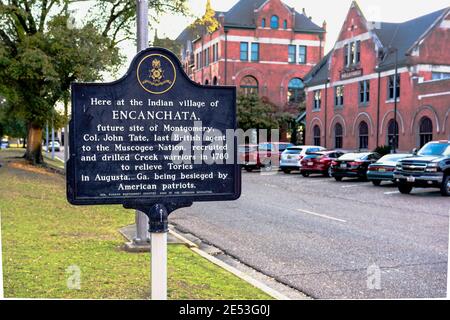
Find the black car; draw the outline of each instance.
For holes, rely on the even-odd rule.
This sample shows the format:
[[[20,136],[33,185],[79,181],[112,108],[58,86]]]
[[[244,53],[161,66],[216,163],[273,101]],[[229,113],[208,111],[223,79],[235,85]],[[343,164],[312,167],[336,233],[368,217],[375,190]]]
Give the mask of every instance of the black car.
[[[332,175],[336,181],[342,181],[343,177],[358,178],[363,180],[367,180],[367,173],[369,165],[373,164],[381,158],[380,154],[373,152],[369,152],[365,153],[349,153],[344,155],[336,160],[332,162]]]
[[[394,178],[397,183],[399,191],[403,194],[409,194],[414,187],[431,188],[440,188],[442,196],[450,196],[450,141],[440,141],[436,142],[431,142],[427,144],[419,151],[415,151],[415,157],[404,159],[397,164],[394,174]]]

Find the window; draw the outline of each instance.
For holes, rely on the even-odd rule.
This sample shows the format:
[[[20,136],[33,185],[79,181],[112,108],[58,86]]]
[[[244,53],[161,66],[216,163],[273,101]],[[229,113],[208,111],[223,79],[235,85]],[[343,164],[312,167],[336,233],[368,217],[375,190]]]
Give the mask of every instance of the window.
[[[350,65],[349,54],[349,46],[347,43],[344,47],[344,67],[346,67]]]
[[[321,131],[319,126],[317,124],[313,129],[314,145],[316,146],[320,146],[321,144]]]
[[[393,119],[391,119],[388,125],[388,145],[392,148],[395,146],[396,149],[398,149],[399,143],[399,130],[398,123]]]
[[[318,90],[314,91],[314,102],[313,109],[316,110],[320,110],[321,106],[321,90]]]
[[[218,80],[216,76],[213,78],[213,84],[214,86],[218,85]]]
[[[344,86],[338,86],[336,87],[335,88],[335,105],[336,107],[340,107],[344,105]]]
[[[421,149],[424,145],[433,140],[433,125],[431,120],[427,117],[423,117],[420,122],[419,134],[420,142]]]
[[[364,80],[366,81],[361,81],[359,84],[359,103],[362,104],[366,104],[370,102],[370,81],[368,80]]]
[[[304,85],[303,81],[299,78],[295,78],[291,79],[288,85],[288,102],[291,103],[299,103],[304,100]]]
[[[360,123],[359,128],[359,149],[368,149],[369,141],[369,131],[367,123],[363,121],[363,122]]]
[[[258,83],[257,79],[252,76],[245,76],[241,81],[240,86],[241,92],[246,95],[254,94],[258,94]]]
[[[210,48],[208,48],[204,50],[204,56],[205,60],[204,65],[207,66],[210,64]]]
[[[266,27],[266,20],[264,17],[261,22],[261,27],[264,28]]]
[[[248,61],[248,42],[241,42],[240,45],[240,60],[243,61]]]
[[[440,72],[432,72],[432,80],[441,80],[450,79],[450,73]]]
[[[395,75],[390,75],[388,81],[388,99],[390,100],[394,100],[394,96],[397,98],[401,97],[400,96],[400,75],[397,76],[397,77],[396,86],[394,86],[395,79],[396,77]]]
[[[353,64],[355,62],[356,58],[356,43],[354,42],[353,41],[350,45],[350,64]]]
[[[251,61],[255,62],[259,61],[259,43],[252,43],[251,46]]]
[[[296,63],[296,46],[294,45],[289,45],[288,48],[288,62],[292,64]]]
[[[306,64],[307,60],[307,48],[308,47],[300,45],[302,46],[299,46],[299,50],[298,63],[301,64]]]
[[[335,126],[334,130],[335,142],[335,148],[338,149],[342,149],[343,147],[343,128],[341,124],[337,123]]]
[[[350,67],[351,65],[355,65],[360,63],[361,55],[361,41],[355,41],[357,42],[352,42],[348,44],[344,45],[344,67]]]
[[[212,48],[213,48],[213,60],[211,61],[216,62],[218,61],[218,44],[214,44]]]
[[[356,57],[355,64],[356,64],[360,63],[361,59],[361,41],[357,41],[356,44]]]
[[[279,27],[279,20],[278,16],[275,15],[271,17],[271,23],[270,25],[272,29],[278,29]]]
[[[283,29],[287,30],[285,29],[289,28],[287,26],[287,20],[284,20],[283,23]]]

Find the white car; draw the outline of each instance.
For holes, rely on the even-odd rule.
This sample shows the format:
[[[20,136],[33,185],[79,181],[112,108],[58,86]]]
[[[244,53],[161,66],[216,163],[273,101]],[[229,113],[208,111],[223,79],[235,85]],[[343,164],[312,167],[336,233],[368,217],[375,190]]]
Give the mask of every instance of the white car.
[[[55,141],[51,141],[48,143],[48,151],[51,152],[54,146],[54,152],[59,152],[61,147],[59,142]],[[45,143],[44,142],[43,149],[45,151],[47,151],[47,144]]]
[[[295,146],[287,148],[282,154],[280,161],[280,168],[284,173],[288,174],[292,171],[301,171],[301,161],[307,154],[322,151],[326,149],[319,146]]]

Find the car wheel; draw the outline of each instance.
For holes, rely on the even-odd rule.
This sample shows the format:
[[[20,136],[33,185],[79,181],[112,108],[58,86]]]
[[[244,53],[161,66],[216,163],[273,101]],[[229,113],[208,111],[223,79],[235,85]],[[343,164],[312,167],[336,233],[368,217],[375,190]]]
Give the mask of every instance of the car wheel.
[[[338,182],[340,182],[344,179],[341,177],[335,177],[335,180]]]
[[[291,170],[287,169],[282,169],[282,171],[286,174],[290,174],[291,172]]]
[[[329,167],[327,171],[325,171],[323,175],[326,177],[327,177],[331,178],[333,173],[333,172],[331,167]]]
[[[253,170],[253,169],[249,167],[245,167],[245,170],[248,172],[252,172]]]
[[[450,175],[445,175],[443,181],[441,188],[441,192],[442,196],[450,196]]]
[[[381,184],[381,180],[372,180],[373,185],[376,186],[380,186]]]
[[[270,162],[268,162],[264,164],[263,167],[264,171],[269,172],[270,170],[271,172],[273,168],[272,167],[272,163]]]
[[[403,183],[402,183],[398,185],[398,189],[401,194],[410,194],[413,188],[413,186]]]

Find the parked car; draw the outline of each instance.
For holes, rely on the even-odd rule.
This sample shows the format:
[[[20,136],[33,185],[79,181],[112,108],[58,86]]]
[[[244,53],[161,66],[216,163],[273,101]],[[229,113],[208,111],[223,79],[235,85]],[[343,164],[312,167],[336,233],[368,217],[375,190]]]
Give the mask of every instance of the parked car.
[[[391,181],[395,183],[394,174],[395,169],[397,163],[401,160],[412,156],[412,154],[390,154],[386,155],[379,160],[373,164],[369,165],[367,173],[367,178],[376,186],[381,185],[382,181]]]
[[[9,148],[9,141],[7,140],[1,140],[0,145],[0,149],[4,149]]]
[[[399,191],[403,194],[409,194],[414,187],[420,187],[439,188],[443,196],[450,196],[450,141],[440,141],[436,142],[431,142],[427,144],[419,151],[414,150],[414,157],[403,159],[397,165],[394,174],[394,178],[397,183]]]
[[[342,181],[344,177],[358,178],[363,180],[367,180],[367,172],[369,165],[374,163],[382,157],[378,153],[372,152],[367,152],[365,153],[349,153],[342,156],[336,160],[332,162],[332,175],[336,181]]]
[[[323,147],[313,146],[291,146],[284,151],[281,155],[280,168],[284,173],[288,174],[293,171],[299,170],[300,172],[302,166],[301,161],[309,154],[325,150]]]
[[[48,151],[52,151],[54,145],[54,150],[55,152],[59,152],[60,150],[60,143],[56,141],[50,141],[48,144]],[[47,145],[45,142],[42,150],[47,151]]]
[[[343,151],[320,151],[318,152],[310,153],[305,156],[301,161],[301,172],[304,177],[308,177],[310,174],[314,174],[316,173],[321,174],[327,177],[332,177],[332,172],[331,163],[339,158],[345,154]]]
[[[243,166],[246,171],[250,172],[256,169],[264,168],[265,170],[270,171],[274,166],[278,166],[280,163],[280,158],[282,153],[289,147],[294,146],[290,143],[284,142],[278,142],[276,143],[261,143],[258,145],[249,145],[239,146],[242,148],[241,157],[244,161],[243,162]]]

